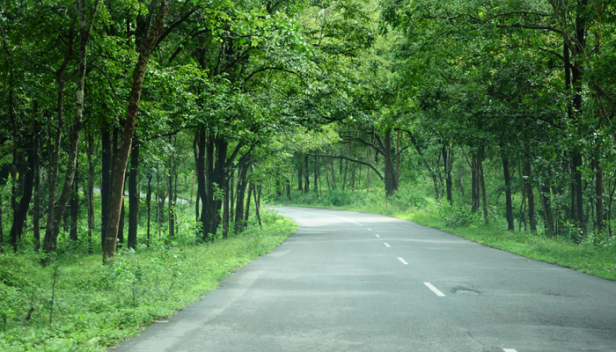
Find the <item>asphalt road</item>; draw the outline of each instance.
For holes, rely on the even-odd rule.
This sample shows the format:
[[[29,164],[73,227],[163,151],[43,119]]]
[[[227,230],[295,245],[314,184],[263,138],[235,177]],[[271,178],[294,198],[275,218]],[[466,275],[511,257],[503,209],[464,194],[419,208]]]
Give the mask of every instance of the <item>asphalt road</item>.
[[[155,323],[135,338],[123,343],[116,351],[136,352],[189,351],[261,351],[374,351],[487,352],[616,351],[616,283],[479,245],[449,234],[409,222],[373,214],[289,207],[283,207],[278,210],[299,224],[301,228],[273,252],[256,260],[224,281],[219,288],[163,323]]]

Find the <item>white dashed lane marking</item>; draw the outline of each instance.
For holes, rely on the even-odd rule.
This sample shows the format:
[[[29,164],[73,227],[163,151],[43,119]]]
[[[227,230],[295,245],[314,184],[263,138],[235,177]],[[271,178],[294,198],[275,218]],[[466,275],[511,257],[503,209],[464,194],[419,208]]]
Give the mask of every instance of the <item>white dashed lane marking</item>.
[[[368,231],[372,231],[371,228],[367,228]]]
[[[503,348],[503,351],[506,352],[517,352],[515,349]]]
[[[380,235],[376,234],[374,235],[378,238],[380,238]]]
[[[385,246],[389,248],[391,246],[387,243],[384,243]]]
[[[409,264],[403,259],[404,258],[398,257],[398,258],[398,259],[402,264],[407,265]]]
[[[441,297],[445,297],[445,294],[444,294],[434,286],[430,283],[428,282],[424,282],[424,286],[425,285],[438,296]],[[505,351],[508,352],[512,352],[510,351]]]

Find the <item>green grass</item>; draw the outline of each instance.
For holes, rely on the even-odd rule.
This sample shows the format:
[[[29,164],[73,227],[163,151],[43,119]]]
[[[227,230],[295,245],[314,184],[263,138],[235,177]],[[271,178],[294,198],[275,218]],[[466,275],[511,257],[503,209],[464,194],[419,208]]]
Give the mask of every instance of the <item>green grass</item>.
[[[352,193],[338,191],[330,193],[324,191],[320,198],[311,194],[307,195],[294,194],[291,201],[281,198],[270,201],[276,204],[281,204],[347,210],[361,211],[386,215],[415,222],[427,226],[440,229],[449,233],[457,235],[478,243],[534,259],[570,268],[606,279],[616,281],[616,238],[603,239],[599,244],[595,244],[594,238],[589,238],[581,244],[576,244],[568,238],[563,237],[555,238],[543,235],[507,230],[503,217],[498,214],[490,214],[491,223],[486,225],[479,214],[471,214],[468,209],[435,202],[427,197],[423,198],[410,191],[402,191],[387,200],[379,189],[368,194],[365,190]]]
[[[253,259],[272,250],[296,230],[296,225],[283,217],[265,211],[263,229],[254,226],[241,234],[207,244],[197,245],[184,245],[165,240],[158,241],[148,249],[142,247],[137,251],[120,251],[113,265],[101,265],[100,254],[95,255],[71,254],[67,251],[62,257],[53,259],[49,266],[41,267],[35,254],[0,254],[0,351],[105,351],[107,347],[135,335],[145,326],[157,319],[163,319],[217,287],[220,280],[249,263]],[[51,300],[54,272],[57,272],[53,306],[53,319],[50,327]],[[32,316],[26,319],[32,308]]]

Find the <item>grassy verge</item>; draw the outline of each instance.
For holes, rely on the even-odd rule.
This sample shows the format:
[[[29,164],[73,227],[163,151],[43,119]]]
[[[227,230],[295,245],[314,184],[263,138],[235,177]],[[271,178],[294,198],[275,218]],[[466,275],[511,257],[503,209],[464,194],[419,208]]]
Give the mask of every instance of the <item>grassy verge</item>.
[[[41,267],[35,255],[0,254],[0,351],[105,351],[106,346],[114,345],[122,340],[135,335],[154,320],[166,317],[217,287],[220,280],[248,263],[253,259],[272,250],[296,230],[296,225],[285,218],[269,213],[264,213],[264,229],[254,228],[228,239],[201,245],[180,245],[167,240],[137,251],[120,251],[114,264],[102,266],[100,255],[87,256],[67,254],[60,258],[55,258],[48,267]]]
[[[326,208],[335,209],[361,211],[386,215],[415,222],[427,226],[440,229],[484,245],[500,249],[534,259],[570,268],[606,279],[616,281],[616,244],[614,238],[595,242],[592,238],[581,244],[576,244],[568,238],[555,238],[516,231],[512,232],[507,230],[503,219],[499,216],[493,216],[490,224],[486,225],[479,214],[472,214],[466,209],[432,201],[400,197],[392,197],[386,200],[381,193],[374,192],[369,194],[357,192],[353,195],[325,195],[321,197],[294,195],[293,202],[282,198],[271,201],[276,204]]]

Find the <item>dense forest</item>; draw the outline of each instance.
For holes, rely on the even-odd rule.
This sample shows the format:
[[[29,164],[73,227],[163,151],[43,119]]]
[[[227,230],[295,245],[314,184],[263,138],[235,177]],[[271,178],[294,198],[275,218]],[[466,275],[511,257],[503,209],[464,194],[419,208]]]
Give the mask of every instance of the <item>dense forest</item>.
[[[181,243],[197,247],[225,241],[274,219],[263,204],[286,203],[338,206],[380,200],[404,209],[436,206],[452,227],[481,223],[522,234],[598,248],[614,248],[614,196],[616,192],[616,128],[616,4],[608,0],[455,1],[451,0],[257,0],[253,1],[181,0],[6,0],[0,4],[0,257],[18,267],[18,257],[31,258],[44,273],[57,257],[96,258],[112,266],[119,249],[147,253],[150,247]],[[3,330],[25,324],[37,308],[33,298],[13,298],[29,284],[0,267]],[[48,327],[51,333],[57,265],[48,272],[52,289]],[[127,286],[132,306],[139,306],[136,286]],[[18,309],[5,302],[22,302],[25,306]]]
[[[485,221],[505,218],[508,229],[567,237],[576,242],[610,240],[613,231],[612,220],[616,176],[613,122],[616,92],[615,9],[610,1],[385,1],[371,4],[353,0],[297,1],[44,1],[12,0],[0,6],[1,24],[0,78],[2,82],[0,145],[0,245],[2,250],[56,252],[59,248],[79,245],[89,252],[101,251],[105,260],[114,256],[118,244],[133,248],[150,242],[153,235],[174,237],[182,223],[190,222],[199,241],[209,241],[219,234],[241,231],[250,215],[251,198],[259,209],[261,197],[342,190],[372,188],[384,197],[416,197],[429,185],[433,199],[481,213]],[[178,200],[189,203],[194,215],[178,218]]]

